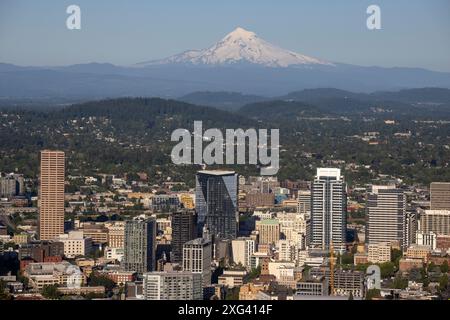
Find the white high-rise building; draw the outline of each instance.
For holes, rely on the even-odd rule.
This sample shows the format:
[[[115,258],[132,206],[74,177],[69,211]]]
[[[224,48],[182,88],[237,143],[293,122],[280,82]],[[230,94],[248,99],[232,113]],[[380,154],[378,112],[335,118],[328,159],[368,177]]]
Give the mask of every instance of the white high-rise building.
[[[429,232],[417,231],[416,236],[416,244],[418,245],[425,246],[429,246],[432,250],[436,250],[437,244],[437,234],[433,232]]]
[[[312,247],[328,251],[332,243],[335,251],[344,251],[346,240],[346,217],[347,209],[346,186],[340,169],[332,168],[318,168],[316,177],[312,185],[311,230],[311,243]]]
[[[183,270],[199,274],[201,274],[202,278],[202,282],[204,287],[211,285],[211,272],[212,250],[211,241],[203,238],[198,238],[187,242],[183,246]]]
[[[367,212],[368,222],[366,228],[366,239],[368,244],[374,244],[388,242],[393,245],[397,244],[403,247],[407,246],[406,229],[406,197],[403,191],[394,187],[396,186],[372,186],[372,191],[368,194],[367,207]]]
[[[243,237],[232,240],[232,249],[233,261],[237,264],[241,264],[248,269],[251,268],[251,258],[252,254],[256,251],[255,246],[255,241],[252,239]]]
[[[433,232],[439,235],[450,235],[450,210],[425,210],[425,212],[420,215],[420,225],[419,229],[426,233]]]
[[[155,272],[145,273],[143,276],[143,291],[145,300],[202,300],[203,296],[202,283],[202,279],[200,274],[189,272],[180,272],[172,271],[170,272]]]

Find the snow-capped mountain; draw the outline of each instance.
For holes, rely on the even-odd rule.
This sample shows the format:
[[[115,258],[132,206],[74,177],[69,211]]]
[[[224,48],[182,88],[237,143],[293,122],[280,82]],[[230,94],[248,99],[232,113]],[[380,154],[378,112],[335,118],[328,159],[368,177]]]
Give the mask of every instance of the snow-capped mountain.
[[[325,65],[332,66],[333,64],[328,62],[283,49],[272,44],[260,38],[253,32],[251,32],[239,27],[227,35],[220,41],[209,48],[201,50],[190,50],[164,59],[145,62],[137,64],[140,66],[175,64],[208,65],[215,66],[243,63],[265,66],[266,67],[281,67],[281,68],[293,66],[318,65]]]
[[[238,28],[208,49],[188,51],[162,60],[145,62],[127,67],[101,63],[94,63],[55,67],[22,67],[0,63],[0,104],[3,98],[25,98],[60,99],[64,104],[70,99],[96,99],[104,97],[139,96],[177,97],[188,95],[193,92],[211,92],[239,92],[246,95],[243,99],[252,101],[255,97],[282,96],[293,91],[316,88],[333,88],[358,92],[388,91],[403,88],[439,87],[450,88],[450,73],[432,71],[414,68],[396,68],[368,67],[339,63],[331,63],[280,48],[260,38],[255,33]],[[228,103],[234,96],[223,95]]]

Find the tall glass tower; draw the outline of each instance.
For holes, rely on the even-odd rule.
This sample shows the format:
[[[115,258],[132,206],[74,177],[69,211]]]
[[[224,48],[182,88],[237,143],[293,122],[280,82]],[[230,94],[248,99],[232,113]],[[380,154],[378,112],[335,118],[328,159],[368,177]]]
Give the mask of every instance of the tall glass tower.
[[[122,262],[126,271],[134,271],[140,274],[150,271],[155,271],[156,231],[156,220],[153,218],[147,218],[140,216],[126,222],[125,227],[124,252],[124,257]]]
[[[238,178],[236,173],[232,171],[223,171],[215,170],[213,171],[199,171],[196,176],[196,209],[198,217],[198,222],[199,230],[206,229],[209,234],[217,239],[233,239],[237,237],[238,219]]]

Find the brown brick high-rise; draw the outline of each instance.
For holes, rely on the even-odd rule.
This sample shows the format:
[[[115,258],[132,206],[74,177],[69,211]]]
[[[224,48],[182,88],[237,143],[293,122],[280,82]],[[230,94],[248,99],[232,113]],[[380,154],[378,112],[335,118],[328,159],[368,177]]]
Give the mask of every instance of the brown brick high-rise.
[[[39,236],[41,240],[52,240],[59,235],[64,233],[64,193],[65,171],[65,153],[61,151],[41,150],[40,171],[39,204]]]

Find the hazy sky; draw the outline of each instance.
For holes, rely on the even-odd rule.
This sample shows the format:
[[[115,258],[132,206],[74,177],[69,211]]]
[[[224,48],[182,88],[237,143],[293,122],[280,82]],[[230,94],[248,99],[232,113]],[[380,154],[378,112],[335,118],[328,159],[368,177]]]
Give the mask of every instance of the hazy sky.
[[[190,49],[200,49],[208,47],[239,26],[255,32],[262,38],[284,48],[330,61],[364,65],[421,67],[441,71],[450,71],[450,0],[309,0],[305,1],[293,0],[149,0],[145,1],[83,0],[0,0],[0,62],[12,63],[22,65],[63,65],[92,62],[108,62],[121,65],[128,65],[147,60],[161,58]],[[371,31],[366,28],[366,9],[371,3],[381,6],[382,20],[382,30]],[[82,14],[82,30],[67,30],[66,25],[66,7],[72,4],[80,5]]]

